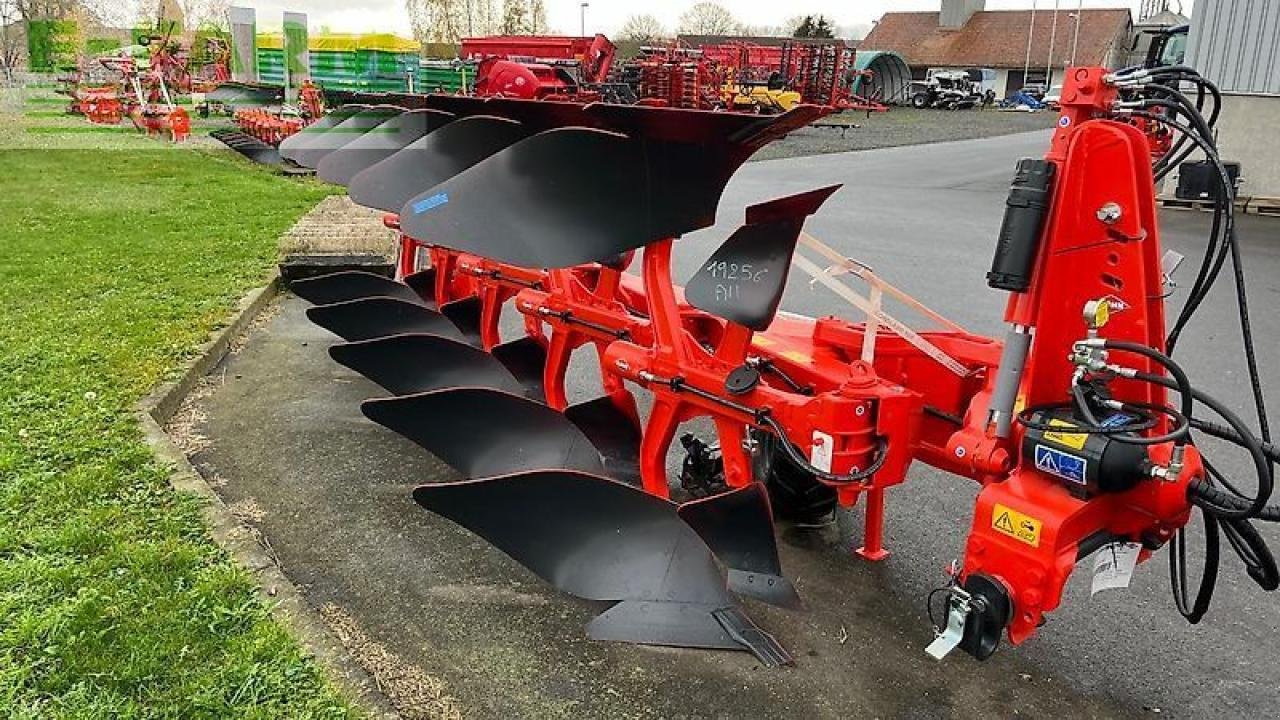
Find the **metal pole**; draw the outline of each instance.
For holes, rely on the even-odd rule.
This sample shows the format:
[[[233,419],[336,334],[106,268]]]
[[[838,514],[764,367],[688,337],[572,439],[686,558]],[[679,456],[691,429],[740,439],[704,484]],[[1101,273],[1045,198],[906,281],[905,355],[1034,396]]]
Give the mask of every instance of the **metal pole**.
[[[1030,22],[1027,40],[1026,59],[1024,65],[1024,73],[1022,83],[1024,88],[1028,81],[1029,70],[1031,57],[1032,41],[1034,30],[1036,11],[1036,0],[1033,0],[1032,5]]]
[[[1076,21],[1075,25],[1071,56],[1070,65],[1075,67],[1076,63],[1076,57],[1082,13],[1083,0],[1078,0],[1078,5],[1075,17]]]
[[[585,2],[580,3],[581,17],[581,36],[584,37],[586,36],[585,25],[585,14],[586,10],[589,6],[589,3]]]
[[[1048,56],[1046,64],[1046,76],[1044,84],[1047,92],[1052,84],[1052,68],[1054,48],[1056,40],[1056,27],[1060,0],[1055,0],[1052,21],[1051,36]]]

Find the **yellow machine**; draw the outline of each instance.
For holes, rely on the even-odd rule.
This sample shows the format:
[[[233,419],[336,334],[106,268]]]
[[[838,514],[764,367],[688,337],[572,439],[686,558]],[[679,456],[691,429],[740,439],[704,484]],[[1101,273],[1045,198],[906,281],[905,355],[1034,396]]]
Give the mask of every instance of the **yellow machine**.
[[[730,80],[724,86],[726,102],[734,111],[754,111],[764,114],[772,114],[786,112],[801,102],[801,94],[797,91],[785,89],[773,89],[764,84],[744,83],[740,84]]]

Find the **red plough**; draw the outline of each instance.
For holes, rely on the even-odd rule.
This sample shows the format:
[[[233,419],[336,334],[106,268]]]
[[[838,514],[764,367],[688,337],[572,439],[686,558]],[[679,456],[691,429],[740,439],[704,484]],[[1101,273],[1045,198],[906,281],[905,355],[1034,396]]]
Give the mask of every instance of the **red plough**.
[[[1259,462],[1256,496],[1234,496],[1201,460],[1190,431],[1212,425],[1195,417],[1193,398],[1221,413],[1166,354],[1162,260],[1147,139],[1127,118],[1146,110],[1118,97],[1117,86],[1140,82],[1096,67],[1070,71],[1058,128],[1045,159],[1022,160],[1012,186],[988,284],[1010,294],[1003,340],[971,334],[803,231],[804,222],[839,190],[830,186],[750,206],[743,222],[680,288],[671,281],[671,247],[682,234],[712,225],[725,184],[752,152],[827,111],[810,105],[771,118],[666,108],[432,96],[416,111],[387,106],[346,108],[284,142],[281,153],[348,187],[356,202],[384,210],[402,235],[397,278],[345,272],[293,284],[313,320],[345,339],[330,354],[392,394],[363,404],[364,414],[440,457],[468,480],[418,487],[414,498],[424,507],[469,528],[557,587],[579,597],[617,602],[587,628],[594,639],[750,650],[768,665],[790,662],[787,652],[740,610],[738,594],[794,608],[800,595],[783,574],[774,538],[773,514],[811,522],[839,506],[866,502],[862,558],[882,559],[886,493],[917,460],[979,482],[965,556],[941,591],[946,619],[929,651],[940,658],[956,646],[985,659],[1005,635],[1020,644],[1057,605],[1076,562],[1105,547],[1143,561],[1166,543],[1182,553],[1180,531],[1198,506],[1215,532],[1221,525],[1266,590],[1277,586],[1274,561],[1248,522],[1280,517],[1268,503],[1273,450],[1230,414],[1225,431]],[[805,317],[777,311],[792,266],[854,305],[855,319]],[[717,443],[688,438],[681,493],[699,499],[674,504],[666,457],[682,423],[709,418]],[[564,387],[570,356],[585,347],[597,357],[602,382],[598,398],[571,405]],[[916,331],[886,311],[891,300],[937,327]],[[513,309],[523,318],[523,336],[503,342],[499,318]],[[653,400],[645,418],[637,410],[637,389]],[[1197,621],[1209,601],[1203,593],[1187,616]],[[582,173],[584,158],[606,172]],[[844,276],[867,283],[864,296]],[[639,275],[626,272],[638,252]]]

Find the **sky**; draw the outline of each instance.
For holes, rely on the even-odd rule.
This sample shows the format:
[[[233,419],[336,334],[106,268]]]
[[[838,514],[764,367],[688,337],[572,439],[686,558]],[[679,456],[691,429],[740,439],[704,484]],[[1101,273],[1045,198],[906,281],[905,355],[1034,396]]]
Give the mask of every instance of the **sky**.
[[[402,0],[233,0],[231,4],[256,8],[259,28],[279,27],[281,12],[288,10],[307,13],[313,30],[325,26],[336,32],[393,32],[407,36],[411,35],[409,20]],[[794,0],[785,4],[770,0],[720,0],[740,21],[753,25],[777,25],[794,16],[808,14],[825,14],[839,27],[868,25],[884,12],[898,10],[937,10],[941,0]],[[624,0],[589,0],[590,5],[586,10],[586,33],[615,33],[630,15],[637,12],[653,13],[669,30],[676,27],[679,16],[697,0],[649,0],[642,4]],[[580,29],[580,0],[545,0],[549,25],[553,32],[576,35]],[[1057,0],[1062,11],[1071,11],[1082,1],[1084,7],[1131,7],[1136,13],[1140,0]],[[987,9],[1030,9],[1033,0],[986,0]],[[1055,0],[1034,0],[1040,9],[1052,9]],[[1182,0],[1184,14],[1190,15],[1192,0]],[[1171,0],[1171,7],[1177,10],[1178,0]]]

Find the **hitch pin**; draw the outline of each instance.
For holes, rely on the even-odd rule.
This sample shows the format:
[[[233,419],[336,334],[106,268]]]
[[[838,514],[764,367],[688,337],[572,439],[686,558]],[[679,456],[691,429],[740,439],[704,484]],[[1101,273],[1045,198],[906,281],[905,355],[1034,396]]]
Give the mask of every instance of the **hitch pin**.
[[[926,648],[925,652],[934,659],[940,661],[959,645],[964,635],[964,631],[971,608],[971,595],[960,586],[953,586],[949,591],[947,622],[945,629],[939,633],[935,627],[936,637]]]

